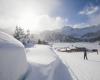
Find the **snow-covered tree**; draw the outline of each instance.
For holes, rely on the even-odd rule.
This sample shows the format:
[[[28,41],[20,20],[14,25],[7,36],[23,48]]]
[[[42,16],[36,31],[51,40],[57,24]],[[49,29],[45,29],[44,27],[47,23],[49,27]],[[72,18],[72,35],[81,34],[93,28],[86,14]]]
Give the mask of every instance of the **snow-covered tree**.
[[[23,43],[23,42],[25,35],[24,30],[20,27],[16,26],[15,32],[14,35],[15,38]]]
[[[32,33],[31,35],[29,30],[26,31],[26,33],[23,31],[25,30],[20,27],[16,26],[15,32],[14,35],[15,38],[23,43],[25,47],[26,46],[33,45],[34,43],[34,35]]]

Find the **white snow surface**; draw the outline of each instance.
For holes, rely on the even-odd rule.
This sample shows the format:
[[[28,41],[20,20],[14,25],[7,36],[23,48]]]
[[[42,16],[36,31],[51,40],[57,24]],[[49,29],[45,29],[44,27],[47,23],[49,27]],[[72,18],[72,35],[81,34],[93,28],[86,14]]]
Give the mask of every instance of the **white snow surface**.
[[[93,52],[88,52],[88,60],[84,60],[83,57],[83,52],[71,52],[73,53],[67,52],[60,52],[55,50],[56,53],[66,66],[67,67],[69,68],[75,80],[100,80],[100,45],[97,44],[99,43],[56,43],[56,45],[55,43],[53,47],[55,47],[53,48],[70,47],[71,49],[72,45],[75,46],[81,47],[85,47],[89,49],[98,49],[99,51],[99,52],[98,56],[96,52],[95,52],[91,53]]]
[[[32,48],[26,48],[26,51],[24,47],[20,42],[9,35],[5,33],[1,32],[0,33],[0,80],[72,80],[72,78],[69,71],[59,58],[55,53],[50,46],[44,45],[37,45]]]
[[[29,54],[27,55],[27,59],[29,62],[33,62],[41,64],[45,64],[43,65],[48,64],[49,64],[56,60],[56,56],[54,52],[53,54],[53,52],[50,48],[49,46],[40,45],[37,45],[33,48],[31,48],[27,49],[31,51],[30,52],[26,54]]]
[[[69,71],[62,62],[57,56],[50,46],[44,45],[37,45],[32,48],[28,48],[26,49],[27,55],[27,59],[29,63],[29,70],[27,74],[27,76],[25,80],[72,80],[72,78]]]
[[[5,33],[1,32],[0,33],[0,80],[19,80],[23,78],[26,72],[28,67],[27,63],[26,58],[24,47],[21,43],[9,35]]]
[[[5,33],[1,32],[0,33],[0,80],[100,80],[100,45],[97,44],[99,43],[55,43],[53,46],[53,48],[47,45],[35,45],[35,46],[31,48],[27,48],[25,49],[23,45],[17,40]],[[83,52],[71,52],[73,53],[67,52],[60,52],[54,49],[57,48],[67,47],[69,48],[82,47],[86,47],[86,48],[91,50],[92,49],[98,49],[99,53],[98,56],[96,52],[92,53],[93,52],[88,52],[88,60],[84,60],[83,57]]]
[[[3,47],[8,47],[12,46],[17,47],[24,47],[20,42],[11,36],[5,33],[0,31],[0,48]]]

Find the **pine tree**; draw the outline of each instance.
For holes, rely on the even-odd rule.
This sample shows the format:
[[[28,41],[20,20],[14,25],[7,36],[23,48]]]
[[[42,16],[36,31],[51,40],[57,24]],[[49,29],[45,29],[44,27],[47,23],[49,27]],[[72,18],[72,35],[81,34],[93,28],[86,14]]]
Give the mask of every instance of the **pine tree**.
[[[15,38],[23,43],[23,42],[25,35],[24,30],[21,28],[17,26],[16,27],[14,35]]]

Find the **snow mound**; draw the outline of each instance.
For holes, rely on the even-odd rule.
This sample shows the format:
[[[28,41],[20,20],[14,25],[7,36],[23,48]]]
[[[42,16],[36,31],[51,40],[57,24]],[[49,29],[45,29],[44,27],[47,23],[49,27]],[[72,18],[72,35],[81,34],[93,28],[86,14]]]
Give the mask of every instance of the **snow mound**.
[[[24,49],[24,46],[18,41],[9,35],[5,33],[1,32],[0,33],[0,80],[18,80],[22,79],[27,70],[27,64],[26,57]]]
[[[0,48],[7,47],[13,47],[11,46],[18,47],[24,47],[19,41],[15,39],[11,36],[3,32],[0,32]]]
[[[46,45],[38,45],[34,46],[34,48],[28,48],[26,49],[27,55],[27,59],[29,63],[29,70],[27,74],[28,74],[25,80],[72,80],[72,78],[69,71],[68,70],[66,66],[65,68],[65,66],[61,61],[59,58],[52,49],[52,48]]]
[[[53,62],[56,58],[55,59],[56,55],[55,57],[54,52],[52,55],[52,51],[49,46],[37,45],[36,44],[35,48],[29,48],[30,52],[28,54],[30,55],[27,55],[27,58],[30,63],[33,62],[41,64],[48,64]]]

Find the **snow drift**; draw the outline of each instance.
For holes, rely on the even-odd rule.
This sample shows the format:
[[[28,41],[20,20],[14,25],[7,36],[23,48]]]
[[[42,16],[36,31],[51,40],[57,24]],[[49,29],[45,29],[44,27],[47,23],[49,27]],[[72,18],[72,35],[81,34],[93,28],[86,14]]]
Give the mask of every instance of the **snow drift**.
[[[27,70],[27,63],[25,54],[24,47],[21,43],[12,37],[5,33],[1,32],[0,33],[0,80],[19,80],[23,77]]]
[[[72,80],[72,78],[69,72],[69,71],[65,65],[61,62],[59,58],[52,49],[52,48],[46,45],[37,45],[35,46],[33,47],[35,48],[28,48],[26,49],[27,55],[27,59],[29,63],[29,70],[27,74],[27,78],[26,76],[25,80]]]

